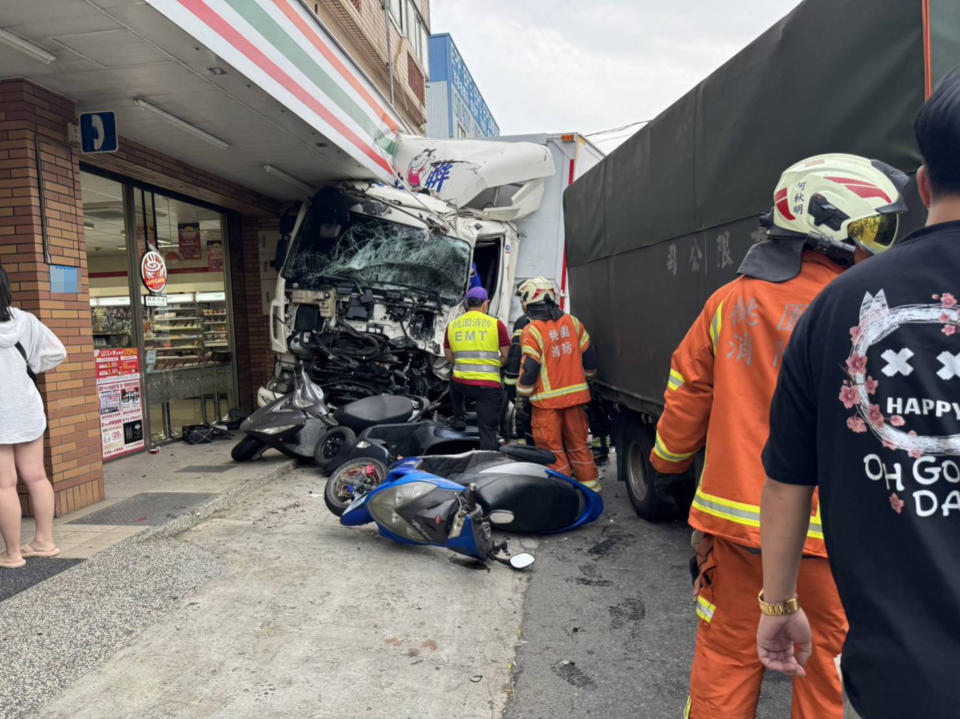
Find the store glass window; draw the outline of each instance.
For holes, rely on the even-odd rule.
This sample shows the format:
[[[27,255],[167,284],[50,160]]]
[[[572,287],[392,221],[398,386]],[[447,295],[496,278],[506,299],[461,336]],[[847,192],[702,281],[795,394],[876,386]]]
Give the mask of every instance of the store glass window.
[[[234,349],[230,308],[225,215],[220,211],[85,171],[81,173],[90,282],[91,312],[101,405],[101,427],[105,459],[182,437],[184,426],[220,421],[236,403]],[[149,289],[143,278],[144,272],[166,275],[165,286]]]
[[[179,438],[185,426],[219,421],[235,401],[230,324],[226,288],[225,244],[225,217],[217,211],[137,188],[133,192],[139,249],[146,251],[148,239],[164,258],[168,282],[162,294],[152,292],[141,281],[139,288],[143,319],[143,337],[151,438],[156,442]]]

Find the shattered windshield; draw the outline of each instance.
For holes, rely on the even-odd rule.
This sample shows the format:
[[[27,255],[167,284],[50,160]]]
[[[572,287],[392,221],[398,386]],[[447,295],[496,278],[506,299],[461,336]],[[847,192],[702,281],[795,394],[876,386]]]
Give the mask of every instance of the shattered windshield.
[[[443,300],[453,303],[461,301],[466,290],[470,258],[470,248],[467,242],[418,228],[351,211],[340,216],[341,224],[320,216],[320,212],[311,212],[305,222],[283,270],[284,276],[294,288],[315,289],[335,278],[354,280],[364,286],[417,289],[438,296]]]

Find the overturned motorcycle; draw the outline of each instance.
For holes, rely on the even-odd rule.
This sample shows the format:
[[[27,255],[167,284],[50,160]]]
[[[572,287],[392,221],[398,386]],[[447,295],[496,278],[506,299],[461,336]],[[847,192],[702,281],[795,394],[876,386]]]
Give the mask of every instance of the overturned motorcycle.
[[[341,524],[349,526],[376,522],[381,535],[399,543],[444,546],[455,552],[481,560],[492,558],[520,569],[533,563],[529,555],[508,556],[506,542],[494,543],[491,529],[542,534],[569,531],[597,519],[604,509],[600,495],[572,479],[547,468],[554,458],[551,453],[527,447],[504,446],[499,452],[478,451],[461,454],[406,458],[392,466],[385,478],[372,463],[346,477],[338,477],[339,472],[329,479],[324,498],[332,512],[340,515]],[[337,481],[353,500],[343,507],[344,491],[337,490]],[[330,495],[338,492],[333,503]]]

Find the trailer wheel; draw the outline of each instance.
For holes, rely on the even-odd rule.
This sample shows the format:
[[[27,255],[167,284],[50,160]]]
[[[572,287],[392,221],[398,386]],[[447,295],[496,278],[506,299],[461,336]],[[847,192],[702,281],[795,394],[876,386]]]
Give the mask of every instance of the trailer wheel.
[[[649,463],[649,457],[654,445],[654,428],[644,422],[637,416],[629,412],[622,412],[618,417],[617,467],[618,475],[625,483],[630,502],[638,516],[648,521],[655,522],[675,517],[679,509],[673,497],[664,494],[655,481],[657,474]]]

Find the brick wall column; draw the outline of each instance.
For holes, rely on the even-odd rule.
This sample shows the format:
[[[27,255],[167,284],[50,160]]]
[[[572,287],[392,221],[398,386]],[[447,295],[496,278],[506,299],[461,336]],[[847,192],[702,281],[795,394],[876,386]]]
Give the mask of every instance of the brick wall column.
[[[15,305],[34,314],[57,334],[68,350],[68,360],[57,369],[43,375],[40,384],[48,419],[45,454],[48,475],[53,483],[58,516],[104,499],[98,404],[96,385],[78,154],[67,138],[67,125],[76,118],[73,103],[24,80],[0,81],[0,261],[11,276]],[[51,294],[49,271],[43,248],[43,224],[45,220],[50,263],[79,268],[80,285],[78,294]],[[37,156],[38,144],[42,166],[45,212],[41,212]],[[31,511],[25,488],[21,488],[21,501],[27,514]]]
[[[257,389],[272,375],[275,357],[270,347],[268,316],[264,311],[265,298],[268,292],[272,296],[272,286],[266,287],[261,279],[264,262],[271,262],[272,255],[268,257],[260,233],[278,230],[279,219],[235,215],[230,218],[231,225],[230,242],[231,272],[237,354],[237,365],[240,406],[251,410],[255,408]]]

